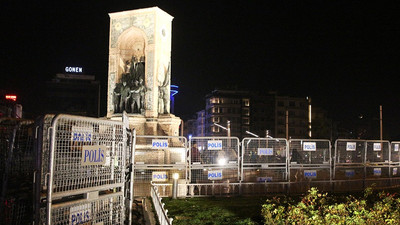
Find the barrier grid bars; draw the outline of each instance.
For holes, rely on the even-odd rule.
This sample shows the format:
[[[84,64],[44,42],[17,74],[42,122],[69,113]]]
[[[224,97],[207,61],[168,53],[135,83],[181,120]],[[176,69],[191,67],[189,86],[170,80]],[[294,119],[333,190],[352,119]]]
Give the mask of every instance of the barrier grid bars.
[[[364,179],[365,177],[365,170],[364,172],[365,162],[366,140],[354,139],[337,139],[335,142],[335,148],[333,170],[333,179]]]
[[[363,164],[365,163],[365,161],[366,140],[352,139],[337,139],[335,142],[335,156],[334,154],[335,163],[336,165]]]
[[[181,167],[186,165],[187,139],[182,136],[155,136],[137,135],[136,140],[135,161],[135,165],[152,165],[156,166],[171,165],[176,165]]]
[[[388,141],[384,140],[367,140],[366,143],[366,157],[365,162],[368,163],[381,163],[388,164],[390,161],[390,144]]]
[[[332,172],[331,168],[332,164],[331,157],[331,145],[330,140],[320,139],[290,139],[289,142],[289,159],[288,170],[289,182],[292,182],[292,169],[297,171],[294,175],[297,181],[299,179],[305,179],[309,180],[318,178],[318,180],[323,179],[327,176],[327,180],[331,180],[332,176]],[[322,176],[316,176],[317,170],[322,172]],[[304,172],[303,176],[297,176],[299,171]],[[328,175],[323,171],[329,170]],[[309,171],[308,169],[313,169]]]
[[[287,181],[287,175],[288,145],[286,139],[272,138],[244,138],[241,143],[242,147],[241,166],[241,181],[248,181],[246,178],[248,173],[252,174],[252,175],[256,174],[261,178],[258,182],[263,181],[262,177],[264,177],[266,182],[283,181]],[[283,173],[284,178],[276,173]],[[256,181],[254,180],[259,178],[255,178],[251,181]],[[248,169],[248,172],[243,171]]]
[[[33,143],[33,120],[1,118],[0,121],[0,155],[3,160],[0,163],[0,211],[2,215],[0,217],[0,223],[11,224],[24,224],[29,222],[32,217],[30,213],[32,210],[33,202],[31,197],[32,193],[32,186],[33,182],[32,178],[33,172],[32,168],[33,162],[33,153],[32,149]]]
[[[50,141],[51,122],[55,115],[46,114],[35,121],[35,137],[33,150],[34,152],[34,158],[35,164],[34,168],[35,172],[34,179],[34,206],[35,224],[39,224],[41,220],[42,221],[46,221],[46,208],[41,208],[41,202],[45,202],[47,198],[47,195],[42,195],[42,193],[47,193],[47,176],[49,167]]]
[[[118,193],[114,193],[107,195],[101,196],[97,199],[93,200],[83,200],[70,202],[63,204],[55,205],[52,210],[51,220],[49,224],[101,224],[105,225],[124,224],[125,216],[124,195],[120,192]]]
[[[239,139],[236,137],[192,137],[189,142],[188,156],[189,172],[189,179],[191,183],[208,182],[236,181],[240,181],[240,168],[239,161],[240,163],[239,150]]]
[[[399,152],[400,146],[400,142],[396,141],[392,142],[391,143],[391,158],[390,162],[393,164],[397,165],[400,164],[400,150]]]
[[[55,117],[52,122],[52,132],[50,146],[49,169],[47,195],[47,223],[51,224],[51,215],[53,195],[58,193],[59,197],[96,191],[108,189],[112,187],[121,187],[123,192],[124,187],[126,155],[123,148],[123,124],[120,122],[60,114]],[[94,146],[96,150],[104,149],[104,155],[101,161],[106,163],[98,164],[88,164],[82,165],[82,158],[83,154],[81,150],[86,146]],[[76,134],[79,138],[75,139]],[[97,157],[100,157],[100,152]]]
[[[294,167],[297,165],[303,165],[318,166],[318,165],[322,166],[326,166],[330,165],[331,161],[331,147],[330,140],[318,139],[290,139],[289,142],[289,149],[290,167]]]
[[[128,196],[128,223],[131,224],[132,222],[132,212],[134,192],[134,179],[135,179],[134,175],[134,171],[133,166],[134,168],[135,154],[136,132],[135,128],[132,130],[131,129],[129,133],[130,135],[130,139],[128,151],[130,151],[126,154],[129,156],[130,160],[128,164],[127,164],[129,175],[129,188],[126,190],[130,192],[125,196]]]
[[[125,159],[126,155],[124,147],[127,139],[123,135],[122,123],[112,123],[109,121],[96,120],[84,118],[75,118],[70,116],[62,115],[54,119],[53,128],[52,146],[53,162],[52,184],[56,188],[51,192],[56,193],[65,193],[71,196],[71,192],[81,190],[82,194],[87,191],[83,189],[92,189],[104,186],[122,186],[124,182]],[[83,148],[90,149],[83,152]],[[105,161],[100,165],[98,161]],[[86,163],[82,162],[86,159]]]
[[[134,195],[137,196],[149,195],[149,188],[150,182],[165,183],[172,183],[172,177],[174,173],[178,173],[180,180],[184,179],[185,181],[188,176],[188,166],[186,162],[187,148],[187,138],[180,136],[158,136],[136,135],[134,171],[134,180],[135,184]]]
[[[366,140],[366,144],[365,175],[366,181],[377,178],[377,177],[382,178],[388,178],[391,176],[390,173],[390,143],[385,140]],[[383,181],[379,182],[382,183]]]
[[[186,175],[186,171],[183,167],[182,169],[163,167],[150,167],[152,168],[144,167],[139,167],[135,166],[134,171],[134,196],[149,196],[150,187],[150,183],[164,183],[173,184],[173,174],[175,173],[179,174],[179,179],[183,179],[186,181],[185,177]]]
[[[151,191],[151,195],[154,208],[157,215],[158,223],[159,221],[160,225],[172,225],[173,218],[169,218],[168,215],[168,210],[164,208],[165,204],[163,203],[162,202],[162,198],[161,198],[157,187],[151,184],[151,188],[150,186]]]

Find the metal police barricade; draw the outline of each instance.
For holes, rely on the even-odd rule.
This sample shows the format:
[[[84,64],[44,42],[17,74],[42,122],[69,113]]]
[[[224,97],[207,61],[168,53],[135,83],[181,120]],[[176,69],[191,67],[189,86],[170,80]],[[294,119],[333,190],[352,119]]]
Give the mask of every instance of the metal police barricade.
[[[135,185],[134,190],[134,196],[150,196],[150,192],[151,182],[158,183],[173,183],[173,175],[178,173],[178,184],[186,184],[187,170],[186,158],[187,152],[187,138],[180,136],[156,136],[136,135],[135,153],[134,174],[134,181]],[[166,195],[170,196],[172,193],[172,189],[165,187],[172,187],[170,186],[164,186],[164,189],[160,189],[160,194],[164,196]]]
[[[247,185],[244,187],[250,187],[248,191],[242,187],[242,194],[251,194],[273,192],[284,192],[285,190],[288,179],[287,163],[288,153],[288,143],[286,139],[272,138],[244,138],[242,141],[242,146],[241,181],[245,183],[253,183],[253,185]]]
[[[392,186],[396,186],[400,185],[400,150],[399,152],[400,146],[400,142],[398,141],[392,141],[391,144],[390,153],[391,151],[390,158],[390,170],[391,184]]]
[[[289,187],[291,192],[306,192],[311,186],[318,187],[319,190],[326,191],[330,190],[332,173],[331,168],[331,144],[329,140],[313,139],[291,139],[289,142]]]
[[[366,187],[371,186],[373,183],[377,187],[388,187],[391,185],[390,182],[390,142],[383,140],[366,140],[366,163],[365,170],[366,176],[365,183]]]
[[[0,204],[0,224],[27,224],[31,222],[32,218],[32,201],[33,151],[33,121],[24,119],[0,118]]]
[[[364,189],[365,173],[365,159],[366,141],[357,139],[337,139],[335,142],[335,149],[333,170],[334,190],[336,192],[358,191]]]
[[[189,171],[190,193],[198,192],[196,193],[200,195],[202,191],[212,193],[216,192],[228,194],[237,191],[239,190],[229,190],[228,186],[205,186],[206,189],[211,188],[212,190],[201,190],[201,186],[194,184],[217,183],[234,183],[240,181],[239,152],[239,139],[236,137],[192,137],[189,142],[189,155],[188,153]]]
[[[36,177],[41,179],[37,181],[36,192],[45,197],[35,197],[43,203],[36,208],[39,212],[38,223],[59,224],[67,220],[71,224],[89,223],[120,224],[125,223],[125,198],[124,193],[126,169],[127,141],[127,129],[122,122],[68,115],[60,115],[54,116],[46,115],[38,126],[36,145],[38,158],[36,167],[38,171]],[[104,207],[98,205],[109,205]]]

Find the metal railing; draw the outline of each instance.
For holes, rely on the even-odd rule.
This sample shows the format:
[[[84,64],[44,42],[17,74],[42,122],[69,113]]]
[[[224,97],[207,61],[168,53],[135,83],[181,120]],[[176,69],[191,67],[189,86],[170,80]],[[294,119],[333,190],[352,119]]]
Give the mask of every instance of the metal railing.
[[[160,224],[161,225],[172,225],[172,223],[173,219],[168,217],[168,210],[164,208],[165,203],[162,203],[162,198],[159,193],[158,190],[158,186],[152,184],[150,189],[152,200],[153,205],[157,216],[158,221]]]

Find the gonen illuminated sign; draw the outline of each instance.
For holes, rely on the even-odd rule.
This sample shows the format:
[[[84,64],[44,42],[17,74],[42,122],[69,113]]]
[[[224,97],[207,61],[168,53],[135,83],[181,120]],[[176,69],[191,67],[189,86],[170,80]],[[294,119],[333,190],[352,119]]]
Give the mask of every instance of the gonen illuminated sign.
[[[69,66],[65,67],[65,72],[70,73],[82,73],[83,70],[82,67],[67,67]]]

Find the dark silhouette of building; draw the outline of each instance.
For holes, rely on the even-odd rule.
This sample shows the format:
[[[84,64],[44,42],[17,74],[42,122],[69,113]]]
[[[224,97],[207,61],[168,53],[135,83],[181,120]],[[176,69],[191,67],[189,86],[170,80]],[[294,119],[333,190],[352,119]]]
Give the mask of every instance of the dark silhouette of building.
[[[84,116],[99,117],[100,111],[100,82],[95,80],[95,76],[91,75],[69,74],[58,74],[51,80],[46,83],[45,112],[48,113],[65,113]]]

